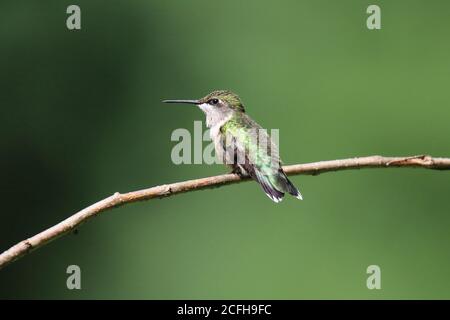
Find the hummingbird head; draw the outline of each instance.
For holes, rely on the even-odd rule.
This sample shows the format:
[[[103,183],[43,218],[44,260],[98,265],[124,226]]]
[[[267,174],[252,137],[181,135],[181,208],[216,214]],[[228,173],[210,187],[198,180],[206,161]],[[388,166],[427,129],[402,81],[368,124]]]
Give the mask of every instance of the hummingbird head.
[[[189,104],[198,105],[201,110],[206,114],[208,126],[212,126],[217,123],[231,114],[235,112],[245,112],[244,106],[241,101],[238,95],[230,91],[226,90],[216,90],[202,98],[197,100],[164,100],[163,103],[184,103]]]
[[[238,95],[230,91],[226,90],[216,90],[204,97],[199,100],[200,104],[207,104],[212,107],[218,108],[218,109],[222,108],[229,109],[236,111],[245,112],[244,106],[241,101]]]

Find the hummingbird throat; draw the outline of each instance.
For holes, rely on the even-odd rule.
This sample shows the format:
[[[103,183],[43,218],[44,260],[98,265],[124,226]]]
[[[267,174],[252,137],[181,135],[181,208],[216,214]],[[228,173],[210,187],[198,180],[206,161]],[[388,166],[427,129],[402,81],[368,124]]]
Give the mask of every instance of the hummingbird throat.
[[[227,122],[232,116],[233,112],[232,110],[227,110],[225,111],[217,109],[217,107],[212,106],[208,103],[204,103],[197,106],[205,113],[206,117],[206,127],[211,128],[215,127],[220,124],[220,126]]]

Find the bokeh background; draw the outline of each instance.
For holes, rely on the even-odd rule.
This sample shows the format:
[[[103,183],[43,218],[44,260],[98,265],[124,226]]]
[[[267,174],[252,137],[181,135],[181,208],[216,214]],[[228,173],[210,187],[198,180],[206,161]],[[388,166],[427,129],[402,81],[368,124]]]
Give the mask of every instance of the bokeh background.
[[[171,132],[178,127],[193,130],[193,121],[205,119],[198,109],[159,103],[166,98],[199,98],[214,89],[230,89],[240,94],[250,115],[266,128],[280,128],[280,150],[286,164],[378,154],[450,156],[450,41],[450,1],[347,1],[212,1],[208,0],[180,1],[147,0],[117,1],[4,1],[0,3],[1,206],[0,213],[0,251],[60,221],[84,207],[117,191],[125,192],[161,184],[222,173],[228,170],[220,165],[174,165],[171,161]],[[450,298],[450,173],[413,169],[349,171],[291,178],[304,194],[304,202],[289,198],[279,204],[272,203],[253,182],[125,206],[105,213],[79,228],[78,233],[61,238],[0,270],[0,298],[226,299],[230,298],[281,299],[439,299]],[[82,31],[69,31],[66,27],[66,7],[78,3],[82,12]],[[371,31],[366,28],[366,7],[377,3],[382,9],[382,30]],[[66,268],[73,263],[82,267],[82,290],[66,289]],[[381,266],[382,290],[366,289],[366,267],[373,264]]]

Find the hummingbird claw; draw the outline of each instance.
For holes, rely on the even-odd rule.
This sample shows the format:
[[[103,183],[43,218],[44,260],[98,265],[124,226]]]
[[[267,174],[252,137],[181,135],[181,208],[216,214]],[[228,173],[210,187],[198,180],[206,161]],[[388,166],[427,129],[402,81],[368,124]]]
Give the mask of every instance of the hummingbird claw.
[[[241,169],[240,168],[236,166],[236,167],[232,169],[231,174],[235,174],[242,178],[246,175],[241,171]]]

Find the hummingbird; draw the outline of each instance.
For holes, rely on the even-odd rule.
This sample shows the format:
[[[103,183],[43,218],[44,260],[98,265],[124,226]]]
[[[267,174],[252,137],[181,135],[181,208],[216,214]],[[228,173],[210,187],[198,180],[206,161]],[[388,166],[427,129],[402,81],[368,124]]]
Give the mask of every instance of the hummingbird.
[[[246,113],[243,103],[237,94],[227,90],[216,90],[202,98],[195,100],[163,100],[164,103],[172,103],[196,105],[206,114],[206,125],[210,130],[210,136],[215,148],[216,156],[232,169],[232,173],[242,176],[249,176],[259,184],[267,196],[276,203],[282,201],[284,194],[288,193],[303,201],[302,195],[289,179],[282,168],[277,146],[265,130]]]

